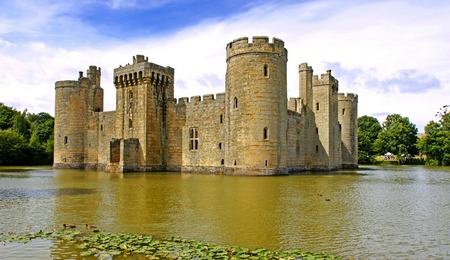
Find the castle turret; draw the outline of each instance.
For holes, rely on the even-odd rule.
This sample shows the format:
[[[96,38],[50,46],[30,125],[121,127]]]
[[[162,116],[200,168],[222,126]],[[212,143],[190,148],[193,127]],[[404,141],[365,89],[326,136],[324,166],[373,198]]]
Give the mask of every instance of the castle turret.
[[[316,127],[317,143],[313,144],[315,152],[315,156],[314,163],[316,168],[333,169],[337,169],[341,167],[341,157],[340,148],[341,142],[338,118],[338,81],[331,74],[331,70],[327,70],[326,74],[321,74],[320,78],[316,75],[313,76],[313,104],[314,120]]]
[[[350,93],[347,94],[339,93],[338,98],[338,114],[341,132],[342,146],[341,144],[342,164],[342,168],[358,168],[358,134],[357,115],[358,95]]]
[[[86,143],[92,139],[92,135],[96,133],[96,130],[89,126],[92,113],[103,111],[103,89],[100,88],[100,69],[95,66],[90,66],[88,73],[88,77],[83,77],[83,73],[80,71],[78,80],[57,81],[55,84],[55,110],[54,155],[54,167],[59,168],[84,168],[88,158],[95,161],[96,153],[93,155],[89,153]]]
[[[116,89],[116,116],[115,121],[117,138],[130,143],[138,148],[137,155],[127,162],[121,161],[120,171],[151,170],[163,170],[166,164],[167,151],[166,147],[167,133],[167,111],[166,102],[174,99],[174,69],[170,67],[164,67],[150,62],[142,55],[133,56],[133,63],[114,69],[114,82]],[[130,150],[126,145],[120,149],[113,149],[123,154]]]
[[[253,37],[252,43],[248,43],[248,38],[244,37],[230,42],[227,46],[226,98],[225,103],[226,110],[225,120],[228,128],[225,149],[225,165],[227,173],[236,174],[253,174],[287,174],[287,167],[286,133],[287,129],[287,82],[286,75],[287,51],[284,47],[284,42],[276,38],[270,44],[268,37]]]

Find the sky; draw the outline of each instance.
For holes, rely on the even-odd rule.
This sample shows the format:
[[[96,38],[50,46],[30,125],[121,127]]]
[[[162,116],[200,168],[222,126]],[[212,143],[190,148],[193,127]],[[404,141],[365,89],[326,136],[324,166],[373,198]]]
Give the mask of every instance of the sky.
[[[115,88],[113,82],[113,69],[131,62],[134,55],[141,54],[147,56],[150,62],[175,68],[175,98],[225,92],[226,44],[239,37],[266,36],[283,40],[288,51],[288,97],[298,97],[298,65],[307,62],[318,76],[330,68],[333,76],[339,80],[339,92],[358,94],[358,116],[373,116],[381,123],[385,121],[387,115],[396,113],[409,118],[421,133],[428,121],[440,119],[434,115],[442,107],[450,103],[450,1],[416,1],[320,0],[316,1],[298,0],[214,0],[101,0],[11,0],[0,2],[0,93],[0,102],[19,110],[27,109],[31,113],[46,112],[54,116],[55,82],[61,80],[77,80],[79,70],[85,73],[90,65],[101,67],[102,76],[101,83],[105,98],[105,111],[115,110]]]

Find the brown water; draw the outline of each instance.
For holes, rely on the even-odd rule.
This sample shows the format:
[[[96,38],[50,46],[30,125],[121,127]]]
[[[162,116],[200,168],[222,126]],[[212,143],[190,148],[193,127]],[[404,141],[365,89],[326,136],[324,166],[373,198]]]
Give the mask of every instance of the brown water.
[[[450,259],[450,168],[411,166],[373,166],[354,171],[342,171],[329,174],[309,174],[279,177],[249,177],[205,175],[170,173],[149,173],[113,174],[76,170],[54,170],[50,168],[0,168],[0,233],[21,233],[62,227],[63,223],[80,225],[91,224],[104,231],[119,232],[147,233],[160,237],[176,236],[227,245],[235,245],[253,248],[262,247],[274,249],[300,248],[307,251],[331,253],[346,258],[369,259]],[[0,259],[26,259],[32,256],[47,259],[55,256],[55,246],[47,241],[38,241],[25,245],[10,244],[0,247]],[[57,247],[58,251],[65,251],[64,247]]]

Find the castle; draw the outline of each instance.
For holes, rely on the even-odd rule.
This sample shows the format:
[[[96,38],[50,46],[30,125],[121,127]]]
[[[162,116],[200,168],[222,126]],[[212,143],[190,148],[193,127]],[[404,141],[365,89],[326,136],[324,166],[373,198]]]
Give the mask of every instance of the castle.
[[[174,171],[245,175],[277,175],[309,170],[332,170],[357,167],[357,94],[338,94],[338,81],[328,71],[320,76],[314,75],[312,68],[305,63],[299,65],[299,97],[287,99],[287,51],[282,40],[275,38],[270,42],[268,37],[253,37],[252,42],[246,37],[231,41],[226,47],[226,72],[225,93],[174,99],[174,69],[149,62],[143,55],[134,56],[133,63],[114,69],[114,83],[116,90],[116,111],[103,112],[103,90],[100,86],[101,69],[90,65],[86,78],[81,71],[78,80],[57,81],[55,85],[56,97],[55,101],[54,168],[86,168],[114,172],[143,171]]]

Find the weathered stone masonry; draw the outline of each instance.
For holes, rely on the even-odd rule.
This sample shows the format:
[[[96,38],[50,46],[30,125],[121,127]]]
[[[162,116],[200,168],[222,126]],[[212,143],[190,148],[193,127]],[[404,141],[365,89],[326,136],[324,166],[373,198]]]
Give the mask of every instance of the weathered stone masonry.
[[[174,171],[248,175],[270,175],[285,174],[307,170],[331,170],[357,167],[357,94],[338,94],[338,81],[328,72],[319,76],[313,75],[313,69],[305,63],[299,65],[299,97],[287,99],[287,88],[286,71],[288,56],[282,40],[275,38],[270,43],[268,37],[254,37],[251,43],[245,38],[239,38],[227,44],[226,51],[227,72],[224,93],[174,99],[174,69],[151,63],[142,55],[135,56],[132,63],[115,69],[113,82],[116,88],[116,111],[103,112],[103,90],[100,86],[101,69],[91,65],[85,78],[81,71],[78,80],[56,82],[55,121],[55,143],[54,168],[88,168],[116,172],[139,171]]]

